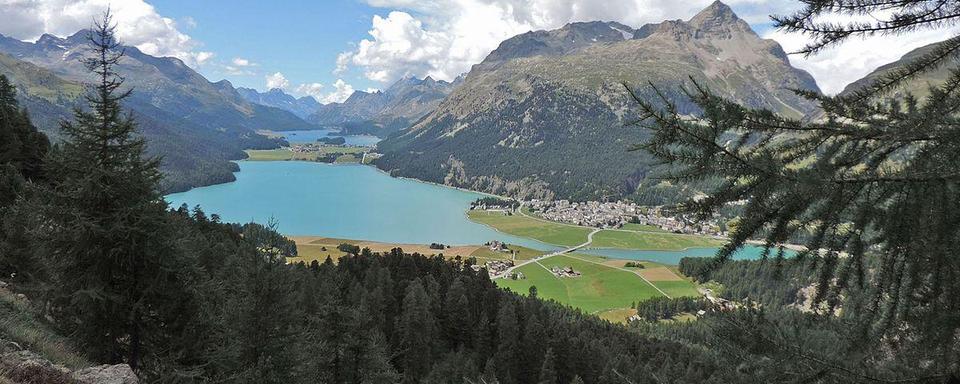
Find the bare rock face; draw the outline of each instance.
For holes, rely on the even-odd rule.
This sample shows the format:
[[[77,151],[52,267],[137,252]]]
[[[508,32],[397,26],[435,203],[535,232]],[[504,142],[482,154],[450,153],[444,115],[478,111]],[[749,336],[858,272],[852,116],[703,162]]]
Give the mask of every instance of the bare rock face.
[[[15,383],[96,384],[138,384],[139,380],[128,364],[102,365],[83,369],[72,372],[67,368],[61,365],[52,363],[38,354],[28,350],[18,350],[3,352],[4,350],[19,349],[17,344],[5,341],[0,352],[0,383],[5,379]]]
[[[138,384],[138,379],[128,364],[118,364],[116,365],[103,365],[87,368],[75,372],[70,376],[79,384]]]

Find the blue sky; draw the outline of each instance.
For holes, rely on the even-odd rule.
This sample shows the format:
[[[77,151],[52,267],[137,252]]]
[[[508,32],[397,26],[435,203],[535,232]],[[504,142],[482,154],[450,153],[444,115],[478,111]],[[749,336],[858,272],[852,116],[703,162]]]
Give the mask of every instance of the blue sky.
[[[232,75],[219,66],[209,65],[201,66],[201,72],[213,81],[226,77],[235,85],[264,90],[267,75],[280,72],[293,84],[318,82],[325,85],[333,84],[337,78],[333,73],[338,53],[352,49],[356,42],[366,37],[375,9],[361,2],[352,0],[318,1],[301,0],[284,2],[280,7],[276,1],[238,0],[234,1],[155,0],[152,3],[161,15],[177,20],[178,28],[202,44],[202,49],[215,52],[217,60],[228,63],[235,58],[246,59],[255,64],[245,69],[254,75]],[[381,86],[359,75],[347,74],[345,79],[359,89]]]

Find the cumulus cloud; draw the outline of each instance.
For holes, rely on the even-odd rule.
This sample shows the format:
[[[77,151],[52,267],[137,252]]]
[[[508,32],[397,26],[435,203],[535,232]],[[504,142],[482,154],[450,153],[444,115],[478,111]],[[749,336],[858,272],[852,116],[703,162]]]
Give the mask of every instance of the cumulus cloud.
[[[426,76],[447,80],[452,80],[480,61],[502,41],[512,36],[532,30],[553,29],[574,21],[613,20],[636,26],[669,18],[688,18],[709,4],[711,0],[676,1],[672,0],[422,0],[367,0],[371,6],[396,9],[384,17],[377,15],[373,17],[368,39],[360,41],[355,50],[342,54],[339,58],[361,68],[368,79],[384,82],[390,82],[407,75]],[[338,61],[338,69],[345,67]],[[736,0],[741,2],[762,0]]]
[[[288,87],[290,83],[282,73],[278,72],[265,76],[266,84],[267,89],[284,89]]]
[[[112,11],[117,27],[117,35],[125,44],[135,46],[149,55],[177,57],[192,67],[199,66],[213,57],[213,53],[199,50],[200,43],[180,31],[175,20],[159,15],[154,7],[142,0],[113,1],[109,0],[5,0],[0,3],[0,19],[5,20],[0,25],[0,33],[15,38],[27,41],[35,40],[45,33],[65,37],[90,26],[109,6]]]
[[[319,101],[323,99],[324,97],[323,93],[324,85],[320,83],[305,83],[297,86],[295,92],[300,95],[305,95],[313,97]]]
[[[599,20],[616,21],[635,27],[670,19],[689,19],[714,0],[676,1],[672,0],[366,0],[369,5],[391,10],[386,16],[373,16],[368,38],[357,43],[356,48],[340,55],[337,61],[337,73],[342,73],[349,64],[358,67],[368,79],[388,83],[407,75],[428,76],[449,81],[479,62],[505,39],[528,31],[558,28],[570,22]],[[812,73],[825,92],[835,92],[879,66],[895,60],[913,48],[944,39],[948,34],[920,32],[904,36],[875,38],[864,41],[853,40],[841,47],[807,58],[791,55],[791,63]],[[739,16],[755,26],[769,26],[769,14],[790,14],[800,5],[795,0],[727,0]],[[788,52],[798,49],[807,40],[803,35],[787,34],[760,28],[765,37],[778,40]]]
[[[325,95],[319,101],[324,104],[335,103],[340,103],[344,101],[351,95],[355,92],[353,86],[347,83],[342,79],[337,79],[333,85],[334,91]]]

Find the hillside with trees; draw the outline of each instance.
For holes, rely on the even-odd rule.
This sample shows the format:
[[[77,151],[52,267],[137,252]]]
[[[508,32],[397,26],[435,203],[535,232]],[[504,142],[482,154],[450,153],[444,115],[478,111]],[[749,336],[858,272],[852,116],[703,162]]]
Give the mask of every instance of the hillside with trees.
[[[473,67],[463,82],[437,109],[409,129],[396,134],[377,144],[383,156],[374,163],[391,174],[520,198],[563,198],[581,201],[630,197],[653,205],[679,201],[709,187],[709,183],[668,184],[661,181],[655,159],[646,154],[627,150],[650,136],[650,130],[631,124],[640,116],[623,83],[635,85],[656,84],[682,114],[698,113],[699,107],[685,98],[680,88],[691,76],[730,100],[800,118],[818,109],[815,104],[790,92],[794,88],[820,92],[812,76],[791,66],[781,46],[773,41],[762,39],[724,3],[716,2],[689,20],[672,20],[635,29],[618,23],[604,22],[571,23],[557,30],[528,32],[506,40],[482,62]],[[654,98],[658,95],[638,87],[642,97]]]
[[[58,145],[52,145],[20,103],[14,82],[0,74],[0,277],[0,383],[75,383],[74,375],[49,364],[9,366],[10,358],[36,353],[78,368],[93,364],[115,364],[151,383],[748,383],[960,383],[960,278],[960,137],[956,128],[960,72],[953,61],[960,49],[960,37],[955,36],[852,93],[830,97],[802,89],[795,93],[821,105],[827,118],[813,122],[725,99],[697,81],[687,85],[687,95],[703,113],[692,117],[669,100],[642,96],[657,89],[630,90],[650,139],[638,146],[671,166],[671,180],[719,180],[711,194],[680,204],[679,212],[707,217],[733,203],[744,206],[729,242],[713,259],[685,259],[679,269],[736,303],[724,306],[693,299],[664,299],[635,305],[638,316],[627,328],[538,297],[535,286],[523,295],[498,288],[474,259],[427,257],[396,249],[378,254],[344,243],[344,257],[308,265],[286,263],[298,253],[296,245],[269,225],[222,223],[218,216],[184,206],[170,209],[162,198],[160,162],[149,154],[137,115],[127,114],[123,103],[136,94],[117,71],[124,54],[107,12],[87,41],[93,51],[81,63],[99,79],[60,126]],[[851,37],[955,26],[960,19],[960,5],[936,0],[901,2],[808,1],[796,15],[775,18],[779,27],[814,37],[804,51],[811,54]],[[950,66],[948,82],[932,88],[923,100],[887,96],[922,73]],[[734,252],[756,236],[766,240],[761,260],[733,261]],[[831,12],[889,17],[847,24],[821,23],[819,17]],[[802,231],[805,249],[788,255],[785,243]],[[686,321],[677,314],[699,313]]]
[[[133,47],[125,46],[126,55],[116,66],[127,77],[130,86],[139,87],[140,91],[124,100],[125,111],[135,115],[139,125],[139,132],[150,144],[147,150],[149,155],[162,157],[160,168],[163,173],[162,187],[166,192],[182,191],[193,187],[233,181],[238,167],[229,161],[245,158],[244,149],[277,149],[284,141],[259,135],[256,131],[265,127],[278,130],[308,129],[315,127],[287,111],[246,101],[228,81],[211,82],[178,59],[150,56]],[[25,42],[0,35],[0,70],[17,88],[16,97],[28,110],[34,123],[55,142],[60,139],[59,122],[71,117],[73,108],[85,106],[84,93],[95,80],[80,61],[90,50],[86,47],[89,30],[83,30],[65,38],[45,35],[35,42]]]

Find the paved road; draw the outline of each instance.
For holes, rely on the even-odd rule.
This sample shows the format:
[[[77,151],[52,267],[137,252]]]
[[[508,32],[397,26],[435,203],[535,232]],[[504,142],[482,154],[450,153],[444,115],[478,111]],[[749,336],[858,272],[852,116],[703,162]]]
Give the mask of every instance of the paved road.
[[[531,263],[537,262],[555,256],[570,253],[587,246],[592,243],[594,234],[602,230],[600,229],[595,229],[588,234],[586,242],[582,244],[558,251],[527,260],[508,269],[503,272],[492,277],[494,279],[500,278],[504,276],[508,276],[515,269]]]

